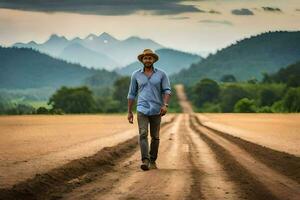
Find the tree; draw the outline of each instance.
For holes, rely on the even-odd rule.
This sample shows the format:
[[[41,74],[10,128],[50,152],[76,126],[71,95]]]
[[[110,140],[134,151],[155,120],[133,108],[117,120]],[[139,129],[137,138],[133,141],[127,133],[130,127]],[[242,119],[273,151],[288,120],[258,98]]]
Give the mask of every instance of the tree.
[[[195,85],[193,89],[193,93],[195,94],[194,98],[195,104],[196,105],[200,107],[206,102],[212,102],[218,99],[220,90],[219,85],[213,80],[206,78],[207,79],[203,79]]]
[[[273,81],[271,75],[267,74],[269,73],[263,72],[262,75],[263,77],[261,82],[264,83],[271,83]]]
[[[290,88],[287,92],[283,99],[283,107],[289,112],[300,112],[300,87],[296,88]]]
[[[52,105],[53,110],[61,109],[63,112],[68,113],[89,113],[94,111],[95,107],[95,101],[93,97],[92,92],[89,88],[85,86],[74,88],[68,88],[64,86],[63,86],[52,95],[48,102],[48,105]]]
[[[96,104],[97,112],[104,113],[115,113],[120,112],[120,102],[116,100],[113,99],[111,95],[109,96],[96,97]]]
[[[255,78],[250,78],[252,79],[247,80],[247,83],[253,84],[257,84],[258,82],[259,81]]]
[[[234,108],[234,112],[241,113],[255,113],[256,111],[256,106],[254,100],[251,100],[247,98],[243,98],[241,99],[235,104]]]
[[[232,112],[237,101],[241,99],[249,96],[249,94],[241,87],[237,85],[230,85],[223,90],[222,89],[221,96],[221,104],[222,112]]]
[[[49,112],[47,108],[43,107],[39,107],[36,112],[36,114],[48,114]]]
[[[298,87],[300,84],[299,77],[300,79],[300,62],[297,62],[281,69],[275,73],[268,75],[269,74],[264,74],[263,82],[266,83],[274,82],[281,83],[285,83],[290,87]]]
[[[223,75],[220,80],[222,82],[236,82],[236,79],[234,75],[230,74],[225,74],[227,75]]]
[[[298,74],[291,74],[293,75],[289,75],[287,83],[288,88],[289,87],[299,87],[300,85],[300,75]]]
[[[36,110],[34,107],[28,104],[16,104],[13,107],[9,108],[6,112],[6,114],[11,114],[16,115],[16,114],[20,115],[25,114],[35,114]]]
[[[283,100],[281,100],[274,102],[274,103],[271,107],[272,112],[277,113],[279,113],[286,112],[286,111],[283,105]]]
[[[127,97],[130,81],[130,77],[126,76],[118,79],[114,82],[114,86],[113,99],[119,102],[119,110],[122,111],[126,111],[127,109],[127,101],[128,103]]]
[[[278,98],[275,92],[272,90],[268,88],[264,88],[264,90],[263,88],[259,94],[260,106],[271,106],[274,102],[278,100]]]

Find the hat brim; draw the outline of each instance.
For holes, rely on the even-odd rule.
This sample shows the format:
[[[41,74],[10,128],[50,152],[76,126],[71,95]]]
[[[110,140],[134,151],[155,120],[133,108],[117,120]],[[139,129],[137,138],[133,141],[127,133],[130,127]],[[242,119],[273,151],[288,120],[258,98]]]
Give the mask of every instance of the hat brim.
[[[147,55],[153,56],[155,60],[154,62],[158,61],[159,57],[157,54],[153,53],[148,53],[146,54],[142,54],[138,55],[138,59],[141,63],[143,58],[143,57]]]

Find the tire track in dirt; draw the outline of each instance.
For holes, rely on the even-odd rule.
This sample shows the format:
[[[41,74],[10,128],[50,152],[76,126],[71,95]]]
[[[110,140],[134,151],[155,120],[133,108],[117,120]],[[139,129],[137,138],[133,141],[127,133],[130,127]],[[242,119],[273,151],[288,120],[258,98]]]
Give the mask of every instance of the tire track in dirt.
[[[37,174],[32,178],[26,180],[14,185],[10,188],[6,188],[0,189],[0,199],[10,200],[11,199],[44,199],[61,198],[63,193],[66,193],[79,186],[92,181],[96,178],[102,176],[107,173],[110,172],[117,163],[137,150],[138,142],[138,136],[133,137],[112,147],[105,147],[95,154],[91,156],[74,160],[64,165],[51,170],[42,174]],[[162,129],[167,129],[175,121],[176,115],[169,121],[162,124]]]
[[[194,183],[192,187],[191,195],[192,199],[200,199],[200,198],[193,198],[195,194],[200,193],[201,200],[202,199],[236,199],[247,198],[246,195],[241,193],[241,190],[235,182],[230,176],[228,176],[222,165],[224,163],[219,163],[218,157],[208,144],[207,144],[200,138],[196,134],[193,129],[190,128],[190,122],[189,118],[194,112],[191,105],[186,96],[183,85],[176,85],[175,87],[179,101],[183,111],[187,113],[188,117],[185,121],[186,125],[185,130],[187,132],[186,139],[190,141],[193,153],[190,154],[190,159],[192,163],[196,166],[196,174],[198,174],[198,178],[194,178]]]
[[[202,139],[198,137],[194,130],[190,128],[190,123],[189,119],[190,115],[186,115],[185,124],[186,139],[192,144],[191,146],[190,157],[193,161],[197,169],[200,174],[198,180],[198,184],[197,189],[201,194],[203,199],[237,199],[246,198],[245,194],[242,194],[240,189],[236,183],[229,177],[227,173],[223,168],[223,166],[218,162],[214,151],[211,150],[210,146],[205,143]]]
[[[224,169],[227,173],[231,180],[233,180],[238,186],[241,192],[244,199],[262,200],[267,199],[277,199],[270,193],[271,192],[267,189],[259,182],[246,170],[241,166],[231,154],[204,134],[197,129],[197,125],[190,118],[191,122],[190,125],[193,130],[198,133],[198,135],[210,148],[214,153],[216,157],[218,163],[221,164]]]
[[[295,181],[300,184],[300,157],[283,152],[268,148],[269,147],[262,146],[235,136],[229,134],[212,128],[201,123],[201,118],[200,120],[197,114],[195,120],[201,125],[205,127],[224,138],[234,143],[246,151],[261,162],[265,163],[269,167],[286,176],[287,176]]]
[[[240,168],[240,175],[248,176],[250,185],[252,184],[251,188],[248,189],[256,189],[252,192],[259,195],[257,195],[256,199],[299,199],[300,195],[300,185],[293,180],[279,173],[261,162],[253,157],[253,156],[237,145],[222,137],[217,134],[213,131],[204,127],[197,123],[197,121],[194,116],[192,120],[191,120],[194,126],[194,129],[199,132],[201,137],[208,143],[217,150],[219,154],[223,154],[228,161],[231,160],[234,165]]]
[[[194,200],[199,199],[204,199],[204,196],[201,189],[201,182],[203,174],[203,170],[200,170],[198,166],[197,165],[197,160],[199,155],[197,155],[199,152],[195,150],[194,144],[193,144],[192,140],[188,136],[187,123],[186,119],[188,114],[184,114],[184,119],[183,123],[180,127],[179,131],[183,133],[181,138],[184,143],[188,144],[185,151],[188,151],[188,161],[190,162],[191,166],[191,174],[192,178],[191,183],[189,195],[187,198],[188,199]]]

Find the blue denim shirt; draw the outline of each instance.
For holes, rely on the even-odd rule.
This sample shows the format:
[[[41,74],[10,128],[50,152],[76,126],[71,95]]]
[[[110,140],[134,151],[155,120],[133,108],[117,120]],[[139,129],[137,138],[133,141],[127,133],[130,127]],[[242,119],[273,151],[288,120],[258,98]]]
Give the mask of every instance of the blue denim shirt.
[[[169,79],[165,72],[161,69],[153,67],[153,72],[151,76],[147,77],[144,73],[144,67],[134,71],[131,76],[131,80],[128,94],[127,99],[135,99],[138,94],[137,111],[144,113],[146,115],[156,115],[160,113],[160,109],[163,104],[163,94],[171,94],[171,89]]]

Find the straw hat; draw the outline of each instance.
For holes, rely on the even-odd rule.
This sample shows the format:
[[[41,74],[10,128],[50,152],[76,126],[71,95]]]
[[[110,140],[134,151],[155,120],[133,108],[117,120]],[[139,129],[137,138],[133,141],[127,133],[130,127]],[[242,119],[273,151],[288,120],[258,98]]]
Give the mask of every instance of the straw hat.
[[[146,55],[150,55],[154,57],[155,61],[153,62],[156,62],[159,58],[160,57],[156,54],[150,49],[145,49],[142,54],[138,55],[138,57],[137,57],[140,62],[142,62],[143,57]]]

